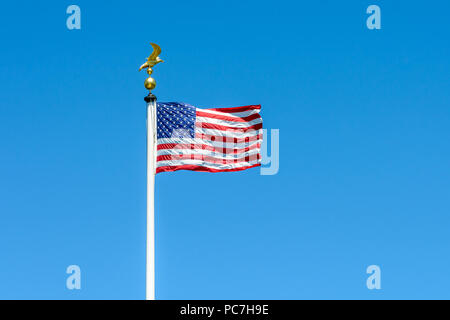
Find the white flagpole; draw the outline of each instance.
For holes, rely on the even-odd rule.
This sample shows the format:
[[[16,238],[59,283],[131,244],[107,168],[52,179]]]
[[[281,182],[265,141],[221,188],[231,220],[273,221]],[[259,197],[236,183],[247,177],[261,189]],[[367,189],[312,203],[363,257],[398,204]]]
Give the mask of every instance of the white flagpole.
[[[146,300],[155,300],[155,250],[154,205],[155,166],[156,158],[156,97],[151,93],[144,99],[147,103],[147,231],[146,254]]]
[[[155,182],[156,160],[156,98],[151,92],[156,86],[156,81],[150,76],[153,72],[152,67],[161,62],[164,61],[157,56],[161,53],[161,48],[156,44],[150,43],[153,49],[152,54],[148,57],[146,62],[140,66],[139,71],[146,69],[149,76],[144,83],[145,88],[149,90],[149,94],[145,98],[147,105],[147,229],[146,252],[146,300],[155,300],[155,241],[154,208],[154,188]]]

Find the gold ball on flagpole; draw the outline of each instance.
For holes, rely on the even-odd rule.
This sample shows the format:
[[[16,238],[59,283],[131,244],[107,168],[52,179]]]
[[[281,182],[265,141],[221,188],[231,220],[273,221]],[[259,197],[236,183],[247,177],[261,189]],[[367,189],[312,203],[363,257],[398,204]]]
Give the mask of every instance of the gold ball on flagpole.
[[[143,69],[147,69],[147,74],[150,76],[153,72],[152,67],[161,62],[165,62],[160,58],[159,57],[160,52],[161,54],[161,49],[157,44],[151,43],[153,50],[152,54],[148,57],[146,62],[140,66],[139,71]],[[144,84],[145,88],[149,90],[149,91],[153,90],[156,86],[156,82],[152,77],[148,77],[145,81]]]
[[[152,90],[156,87],[156,83],[155,79],[154,79],[150,77],[149,77],[145,80],[144,84],[145,88],[151,91]]]

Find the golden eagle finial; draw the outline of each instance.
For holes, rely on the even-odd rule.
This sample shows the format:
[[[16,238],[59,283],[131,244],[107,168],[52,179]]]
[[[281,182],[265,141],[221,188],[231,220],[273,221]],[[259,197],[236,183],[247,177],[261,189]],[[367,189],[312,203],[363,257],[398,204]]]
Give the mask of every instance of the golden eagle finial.
[[[139,71],[148,67],[147,72],[150,76],[153,72],[152,67],[159,63],[164,61],[158,57],[161,52],[161,48],[158,45],[154,43],[150,43],[150,44],[153,48],[153,50],[152,54],[148,57],[146,62],[140,66]],[[156,82],[153,78],[149,77],[145,80],[144,86],[150,91],[156,87]]]

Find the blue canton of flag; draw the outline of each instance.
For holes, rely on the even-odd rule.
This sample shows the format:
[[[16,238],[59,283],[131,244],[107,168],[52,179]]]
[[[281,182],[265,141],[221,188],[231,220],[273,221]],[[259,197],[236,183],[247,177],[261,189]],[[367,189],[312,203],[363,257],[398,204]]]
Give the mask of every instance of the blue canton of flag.
[[[188,104],[168,102],[169,103],[158,103],[157,110],[157,138],[170,138],[174,137],[183,138],[194,138],[195,130],[196,108]]]

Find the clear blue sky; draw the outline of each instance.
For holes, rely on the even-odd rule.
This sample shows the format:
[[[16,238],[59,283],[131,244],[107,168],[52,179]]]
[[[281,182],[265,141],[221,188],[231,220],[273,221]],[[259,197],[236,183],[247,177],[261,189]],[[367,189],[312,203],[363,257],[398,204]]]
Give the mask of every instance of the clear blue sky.
[[[258,169],[235,173],[214,174],[191,172],[162,173],[156,178],[157,299],[274,299],[335,298],[343,299],[450,298],[450,233],[450,84],[449,3],[445,1],[130,1],[76,1],[81,8],[81,31],[66,29],[66,8],[73,2],[55,1],[7,1],[0,9],[0,110],[0,298],[113,299],[143,299],[145,295],[145,253],[146,173],[144,75],[136,70],[150,52],[149,41],[161,44],[164,62],[153,72],[158,84],[155,93],[160,101],[183,101],[202,108],[261,104],[265,128],[280,129],[280,172],[274,176],[261,176]],[[366,9],[372,3],[382,7],[382,30],[372,32],[366,28]],[[70,291],[65,288],[67,265],[78,264],[82,271],[82,290]],[[382,269],[382,291],[369,291],[366,287],[366,268],[374,263]]]

